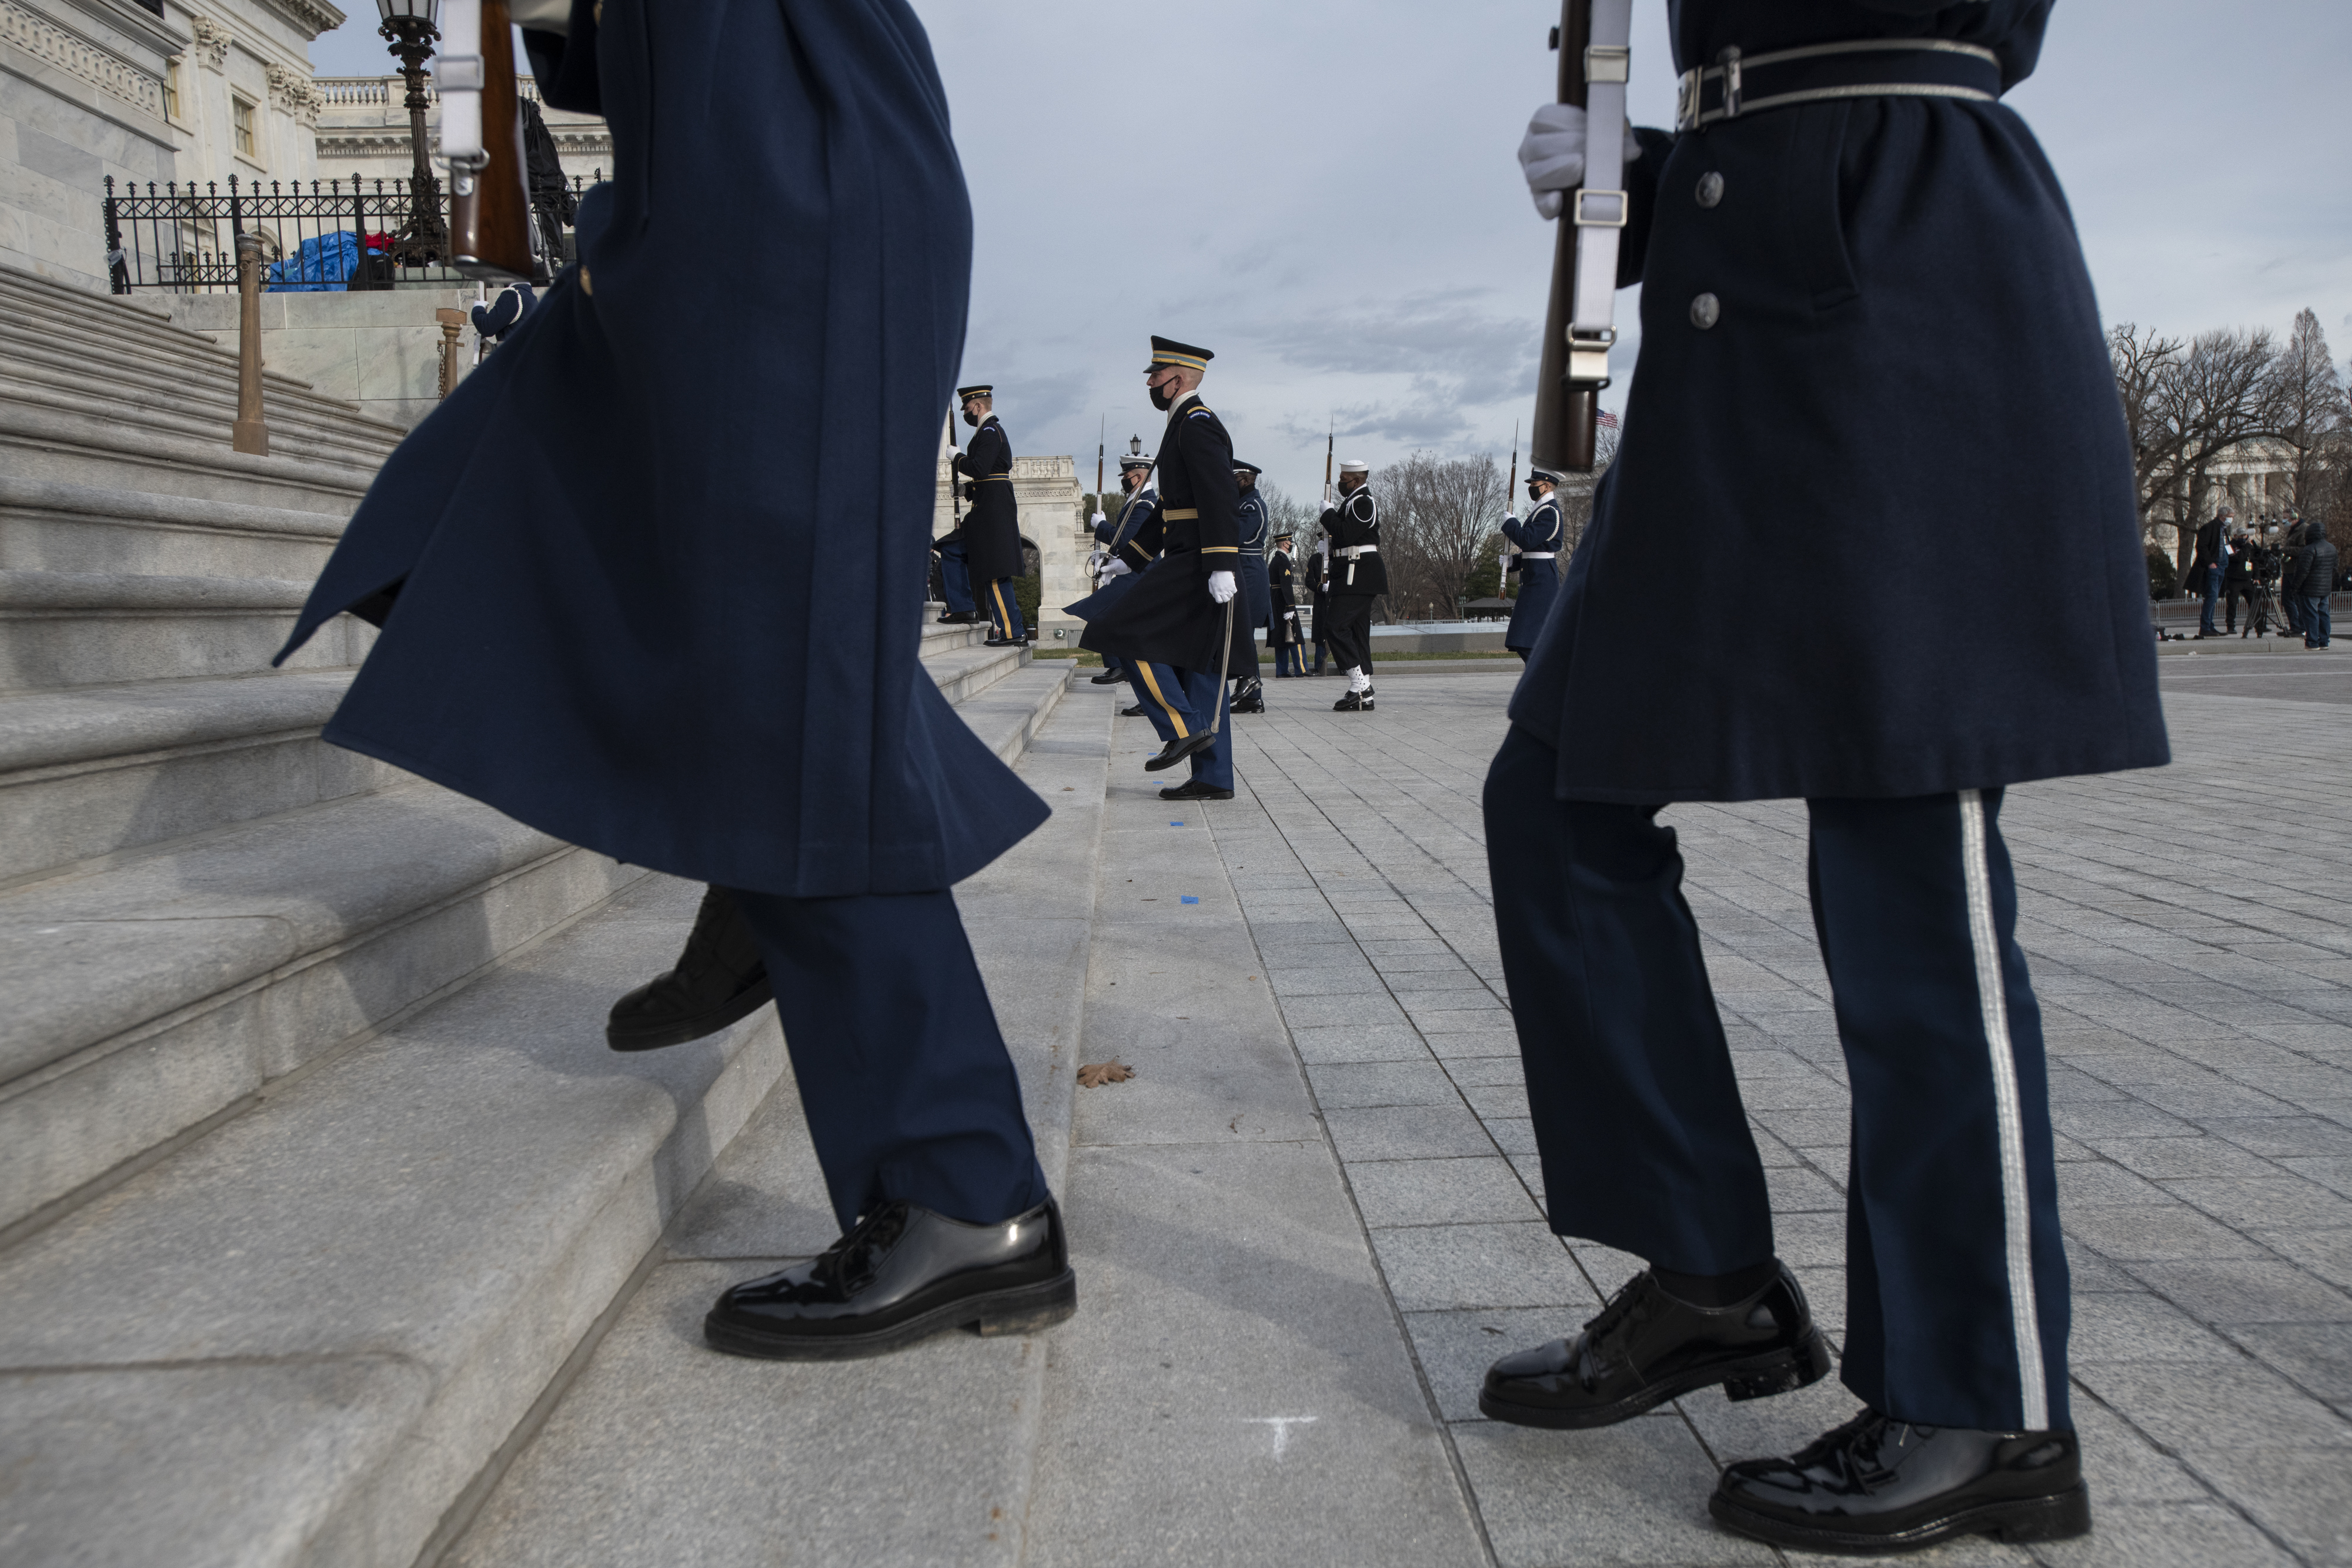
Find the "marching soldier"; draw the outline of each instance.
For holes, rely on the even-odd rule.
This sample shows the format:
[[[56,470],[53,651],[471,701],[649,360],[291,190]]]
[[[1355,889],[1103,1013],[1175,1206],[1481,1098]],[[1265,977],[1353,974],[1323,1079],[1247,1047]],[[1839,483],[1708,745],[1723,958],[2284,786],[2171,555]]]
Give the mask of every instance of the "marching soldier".
[[[1270,598],[1266,555],[1268,519],[1264,498],[1256,487],[1260,469],[1254,465],[1236,463],[1234,475],[1241,493],[1237,517],[1241,538],[1239,578],[1246,617],[1253,632],[1266,630],[1270,615]],[[1234,675],[1232,712],[1263,714],[1265,709],[1254,649],[1248,664]]]
[[[1292,555],[1293,535],[1286,531],[1276,536],[1268,559],[1269,607],[1268,642],[1274,653],[1276,679],[1289,678],[1303,673],[1299,657],[1300,638],[1297,625],[1297,570]]]
[[[1640,348],[1619,450],[1517,691],[1484,794],[1496,921],[1553,1228],[1635,1254],[1648,1264],[1581,1333],[1497,1362],[1480,1399],[1489,1417],[1544,1427],[1601,1427],[1714,1384],[1738,1400],[1802,1387],[1832,1364],[1794,1277],[1777,1259],[1768,1190],[1662,807],[1675,801],[1807,800],[1810,897],[1852,1085],[1843,1378],[1863,1409],[1794,1456],[1731,1464],[1708,1505],[1727,1526],[1794,1551],[1895,1552],[1977,1531],[2024,1542],[2083,1534],[2091,1523],[2068,1388],[2069,1302],[2040,1019],[2017,933],[2019,890],[1999,825],[2005,786],[2166,762],[2131,464],[2094,295],[2064,200],[2028,127],[1998,99],[2035,66],[2048,0],[1801,7],[1680,0],[1672,30],[1685,78],[1678,135],[1643,130],[1623,173],[1621,283],[1642,283]],[[1759,640],[1701,619],[1664,644],[1647,633],[1651,593],[1666,581],[1694,603],[1821,597],[1892,606],[1888,616]],[[2033,554],[2040,569],[2000,598],[1967,654],[1874,632],[1929,616],[1990,551]],[[1545,105],[1520,154],[1543,212],[1585,174],[1583,110]]]
[[[1555,598],[1559,581],[1556,559],[1565,537],[1564,522],[1554,492],[1562,476],[1552,470],[1530,466],[1526,491],[1533,509],[1525,520],[1507,516],[1502,524],[1503,534],[1518,548],[1514,559],[1520,583],[1504,644],[1526,660],[1536,642]]]
[[[1314,666],[1311,674],[1318,677],[1324,675],[1328,649],[1327,632],[1328,618],[1329,538],[1319,531],[1314,547],[1306,559],[1300,570],[1308,594],[1310,615],[1309,635],[1314,651]]]
[[[1387,590],[1385,568],[1380,558],[1377,503],[1367,484],[1368,466],[1360,461],[1342,461],[1339,471],[1338,502],[1322,514],[1322,527],[1329,546],[1326,592],[1330,609],[1328,632],[1318,612],[1317,630],[1328,642],[1338,669],[1349,678],[1349,689],[1334,706],[1334,711],[1372,711],[1374,703],[1370,651],[1370,629],[1373,600]]]
[[[1098,515],[1093,532],[1097,547],[1094,557],[1097,594],[1107,594],[1115,583],[1131,584],[1133,574],[1145,569],[1157,558],[1160,533],[1157,492],[1145,484],[1155,461],[1147,455],[1127,455],[1118,458],[1118,476],[1125,500],[1117,517]],[[1129,672],[1116,656],[1105,655],[1105,669],[1090,684],[1110,685],[1131,680]],[[1113,594],[1103,602],[1116,601]]]
[[[772,996],[841,1237],[817,1258],[725,1290],[703,1323],[714,1347],[789,1360],[877,1354],[955,1326],[1022,1333],[1075,1311],[1076,1281],[1006,1048],[950,890],[1045,821],[1048,809],[957,716],[917,658],[940,423],[961,349],[971,267],[971,214],[932,51],[905,0],[825,10],[745,1],[577,0],[524,32],[544,103],[605,119],[624,172],[580,204],[580,253],[496,354],[452,392],[384,463],[310,596],[287,652],[347,609],[383,628],[324,736],[476,798],[554,837],[715,888],[667,990],[651,1009],[682,1035],[748,992]],[[769,258],[772,286],[727,299],[680,298],[674,258],[749,246]],[[841,167],[856,167],[888,201],[839,200]],[[738,441],[743,408],[795,410]],[[660,1044],[658,1026],[615,1042]]]
[[[1255,642],[1233,604],[1238,595],[1239,507],[1230,436],[1197,392],[1212,352],[1155,335],[1146,374],[1153,405],[1169,413],[1159,451],[1160,556],[1123,596],[1107,606],[1087,600],[1069,610],[1088,619],[1080,645],[1121,658],[1133,671],[1164,747],[1145,768],[1159,772],[1189,758],[1193,771],[1190,781],[1160,791],[1168,800],[1226,800],[1233,794],[1230,716],[1222,683],[1234,664],[1255,657]]]
[[[1024,564],[1012,475],[1013,456],[1010,440],[992,411],[992,386],[981,384],[957,389],[963,419],[975,429],[966,447],[954,458],[953,468],[968,476],[963,494],[971,505],[963,529],[971,579],[992,627],[986,647],[1013,646],[1029,641],[1015,592],[1015,580],[1023,572]]]

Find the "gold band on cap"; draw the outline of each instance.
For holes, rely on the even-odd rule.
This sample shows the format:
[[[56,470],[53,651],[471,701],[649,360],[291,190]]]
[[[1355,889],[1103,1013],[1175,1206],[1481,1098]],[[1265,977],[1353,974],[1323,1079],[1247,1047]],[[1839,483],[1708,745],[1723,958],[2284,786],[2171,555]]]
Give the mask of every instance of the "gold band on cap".
[[[1195,369],[1205,372],[1207,361],[1200,357],[1166,351],[1160,351],[1154,354],[1151,361],[1154,367],[1171,365]]]

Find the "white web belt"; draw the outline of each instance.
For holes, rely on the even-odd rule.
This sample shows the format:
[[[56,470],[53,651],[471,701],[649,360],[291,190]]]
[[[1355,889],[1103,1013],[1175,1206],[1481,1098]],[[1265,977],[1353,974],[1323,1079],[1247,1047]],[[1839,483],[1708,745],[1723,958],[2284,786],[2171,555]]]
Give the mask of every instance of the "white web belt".
[[[1629,216],[1630,200],[1624,186],[1624,148],[1632,0],[1592,0],[1590,44],[1582,64],[1586,83],[1586,155],[1583,185],[1572,194],[1568,216],[1578,227],[1574,283],[1569,336],[1568,380],[1577,382],[1607,384],[1610,353],[1614,342],[1613,314],[1621,235]]]

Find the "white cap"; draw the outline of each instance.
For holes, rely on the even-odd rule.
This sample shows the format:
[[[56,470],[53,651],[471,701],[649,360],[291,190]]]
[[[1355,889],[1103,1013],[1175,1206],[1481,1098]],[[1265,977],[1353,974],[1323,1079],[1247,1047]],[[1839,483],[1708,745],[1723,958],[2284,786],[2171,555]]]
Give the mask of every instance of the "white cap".
[[[1368,465],[1359,460],[1341,460],[1339,465],[1339,471],[1342,473],[1368,473]]]

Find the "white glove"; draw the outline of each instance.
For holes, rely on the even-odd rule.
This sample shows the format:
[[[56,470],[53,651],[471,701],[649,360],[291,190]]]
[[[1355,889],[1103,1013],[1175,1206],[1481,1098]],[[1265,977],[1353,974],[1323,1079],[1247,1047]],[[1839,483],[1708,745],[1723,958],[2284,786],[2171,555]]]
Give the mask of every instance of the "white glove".
[[[1228,570],[1220,570],[1210,573],[1208,586],[1211,596],[1215,602],[1223,604],[1234,599],[1237,591],[1237,585],[1234,573]]]
[[[1557,219],[1564,209],[1564,193],[1581,184],[1584,173],[1586,143],[1585,110],[1580,107],[1549,102],[1536,109],[1517,154],[1539,217]],[[1628,163],[1640,157],[1640,145],[1630,124],[1626,127],[1623,157]]]
[[[1089,520],[1090,526],[1098,527],[1107,521],[1106,514],[1099,510],[1096,510],[1091,516]]]
[[[1111,559],[1106,551],[1098,548],[1090,552],[1087,563],[1088,570],[1098,574]]]
[[[1114,559],[1101,569],[1101,575],[1108,579],[1128,574],[1133,570],[1124,560]]]

